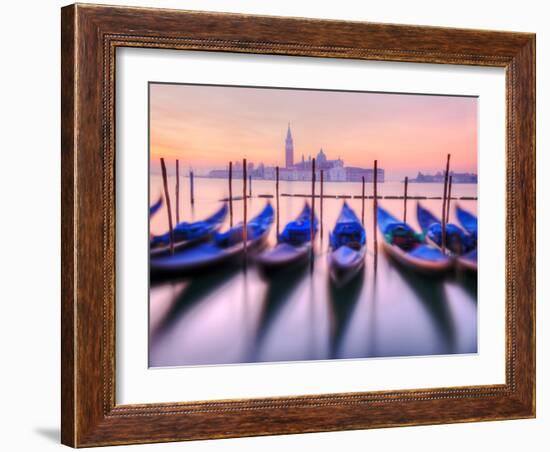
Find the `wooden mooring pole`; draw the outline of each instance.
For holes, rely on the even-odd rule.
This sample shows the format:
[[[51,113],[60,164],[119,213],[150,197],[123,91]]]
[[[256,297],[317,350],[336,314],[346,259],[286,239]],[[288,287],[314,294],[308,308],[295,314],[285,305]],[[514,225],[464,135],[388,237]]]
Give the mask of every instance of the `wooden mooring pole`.
[[[190,201],[192,206],[194,206],[194,174],[192,170],[191,170],[189,175],[190,179]]]
[[[174,253],[174,243],[173,228],[171,210],[171,205],[168,187],[166,167],[165,163],[164,158],[160,158],[163,181],[165,198],[166,198],[166,202],[168,218],[169,228],[170,252],[172,256]]]
[[[447,194],[447,190],[449,173],[450,159],[450,153],[447,156],[446,168],[445,172],[444,185],[441,220],[442,226],[442,239],[441,248],[444,254],[446,252],[446,207],[447,199],[446,201]]]
[[[320,236],[321,242],[323,239],[323,220],[324,188],[324,170],[321,170],[320,173]]]
[[[404,186],[404,205],[403,222],[406,223],[407,219],[407,206],[408,186],[408,176],[405,177]]]
[[[313,269],[314,243],[314,233],[315,205],[315,157],[312,160],[312,174],[311,197],[311,206],[310,229],[311,253],[311,264]]]
[[[277,166],[276,169],[276,182],[275,186],[276,192],[276,227],[277,239],[279,236],[280,229],[279,226],[279,166]]]
[[[365,223],[364,219],[365,207],[365,178],[366,177],[362,176],[362,186],[361,201],[362,205],[361,214],[361,222],[364,228]]]
[[[234,226],[233,225],[233,206],[232,185],[232,162],[229,162],[228,182],[229,188],[229,199],[230,227]]]
[[[377,159],[374,162],[374,174],[373,179],[374,183],[373,190],[373,225],[374,241],[375,255],[377,252],[377,200],[378,196],[377,191],[377,173],[378,168]]]
[[[252,176],[250,175],[248,176],[249,188],[249,198],[252,198]]]
[[[244,249],[245,263],[246,265],[247,251],[247,243],[248,239],[247,228],[247,204],[246,200],[247,178],[247,166],[246,157],[243,161],[243,243]]]
[[[180,188],[179,165],[179,161],[177,158],[176,160],[176,182],[175,186],[176,196],[176,225],[180,223],[180,208],[179,210],[180,204],[179,200]]]
[[[447,193],[448,193],[447,198],[446,218],[446,224],[449,224],[450,212],[451,199],[452,181],[452,175],[449,176],[448,188]]]

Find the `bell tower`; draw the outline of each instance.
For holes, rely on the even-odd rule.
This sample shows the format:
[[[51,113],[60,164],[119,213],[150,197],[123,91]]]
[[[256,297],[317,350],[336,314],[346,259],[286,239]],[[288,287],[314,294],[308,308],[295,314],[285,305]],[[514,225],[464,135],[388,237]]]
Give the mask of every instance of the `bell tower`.
[[[294,150],[292,134],[291,133],[290,124],[289,122],[288,126],[286,138],[285,143],[285,164],[286,168],[289,168],[293,166],[294,162],[293,158],[294,154]]]

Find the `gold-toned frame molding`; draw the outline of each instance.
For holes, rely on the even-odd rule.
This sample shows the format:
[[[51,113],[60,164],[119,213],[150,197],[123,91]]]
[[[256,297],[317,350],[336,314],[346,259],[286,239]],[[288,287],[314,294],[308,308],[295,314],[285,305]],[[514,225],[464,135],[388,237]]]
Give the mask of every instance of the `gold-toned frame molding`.
[[[74,447],[340,430],[534,417],[535,413],[535,34],[273,17],[75,4],[62,9],[62,442]],[[116,48],[133,47],[305,56],[503,67],[506,71],[506,195],[506,251],[506,384],[500,385],[318,395],[309,396],[136,405],[115,405],[115,390],[115,86]]]

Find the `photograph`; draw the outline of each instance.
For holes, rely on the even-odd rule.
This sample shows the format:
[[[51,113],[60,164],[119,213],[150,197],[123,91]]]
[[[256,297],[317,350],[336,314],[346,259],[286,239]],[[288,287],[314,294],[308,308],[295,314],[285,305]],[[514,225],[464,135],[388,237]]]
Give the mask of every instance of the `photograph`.
[[[477,266],[478,200],[478,96],[466,96],[270,87],[187,84],[149,82],[149,196],[148,203],[149,229],[149,338],[148,363],[150,368],[349,359],[395,358],[478,353]]]
[[[8,363],[28,362],[10,387],[9,412],[27,412],[27,387],[17,391],[19,381],[38,393],[32,423],[14,427],[7,442],[31,450],[111,446],[170,447],[153,444],[186,441],[186,448],[272,449],[364,449],[365,444],[394,451],[449,443],[458,451],[489,438],[504,452],[538,442],[546,425],[540,414],[540,343],[541,304],[537,267],[547,254],[538,247],[537,189],[547,181],[536,174],[547,153],[536,153],[540,99],[548,64],[538,57],[548,28],[541,8],[530,2],[513,10],[477,2],[475,8],[454,8],[450,15],[430,0],[430,5],[340,4],[279,3],[182,5],[123,0],[121,6],[75,3],[23,15],[42,36],[22,35],[58,69],[37,76],[38,60],[12,45],[20,71],[4,71],[22,85],[7,84],[15,103],[6,110],[22,124],[8,128],[8,216],[11,235],[35,237],[36,225],[58,209],[55,239],[32,241],[53,251],[25,253],[21,240],[10,240],[22,278],[8,278],[10,306],[22,311],[8,316]],[[36,271],[30,284],[30,255],[58,273]],[[57,308],[43,301],[48,288],[58,293]],[[50,156],[54,138],[60,146],[60,162]],[[18,302],[28,287],[34,304]],[[21,100],[21,92],[33,99],[32,108]],[[58,113],[43,110],[51,104]]]

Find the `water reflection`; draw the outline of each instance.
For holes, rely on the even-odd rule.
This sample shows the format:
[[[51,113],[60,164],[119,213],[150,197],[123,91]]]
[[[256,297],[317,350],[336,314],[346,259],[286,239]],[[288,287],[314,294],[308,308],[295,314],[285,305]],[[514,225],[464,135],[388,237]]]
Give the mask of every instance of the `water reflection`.
[[[453,273],[442,279],[431,279],[397,266],[385,254],[374,247],[372,217],[367,215],[368,250],[364,269],[357,279],[338,289],[330,283],[327,266],[328,234],[333,226],[342,201],[338,199],[324,199],[324,239],[317,238],[313,266],[306,263],[278,274],[259,275],[251,252],[244,270],[242,261],[185,279],[154,282],[150,294],[150,341],[149,360],[151,366],[178,366],[309,360],[342,359],[463,353],[477,352],[477,278],[459,273]],[[218,187],[214,181],[197,178],[195,208],[184,205],[181,211],[197,219],[203,218],[216,209],[225,193],[225,185]],[[280,200],[280,219],[281,227],[301,211],[304,200],[287,197]],[[248,211],[251,216],[260,211],[265,204],[265,199],[254,198],[248,201]],[[384,207],[397,215],[402,207],[402,201],[384,200]],[[161,211],[155,218],[154,232],[162,232],[165,226]],[[260,193],[269,192],[270,186],[267,181],[258,181],[254,188]],[[242,211],[242,202],[234,202],[234,223],[238,222]],[[341,190],[350,193],[348,186],[327,184],[326,192]],[[348,203],[360,213],[361,200],[349,199]],[[275,243],[275,226],[269,238],[269,247]],[[463,202],[464,207],[475,210],[475,202]],[[434,208],[437,201],[427,200],[425,205]],[[371,200],[365,210],[370,213]],[[284,188],[289,192],[296,185]]]
[[[458,272],[456,278],[457,282],[464,290],[468,295],[472,302],[477,304],[478,277],[477,273],[465,272]]]
[[[472,295],[475,279],[464,281],[462,275],[436,280],[424,277],[395,265],[383,255],[369,255],[366,269],[347,285],[338,288],[326,278],[324,259],[317,258],[314,273],[306,264],[267,278],[260,276],[252,265],[246,272],[238,265],[186,281],[156,287],[151,294],[151,365],[158,366],[261,362],[326,359],[334,359],[464,353],[477,351],[477,313],[475,299]],[[379,272],[384,272],[384,291],[380,291]]]
[[[222,269],[216,273],[210,274],[203,274],[187,281],[183,289],[177,296],[171,310],[165,315],[162,327],[166,329],[170,328],[170,324],[177,319],[185,314],[188,310],[192,308],[194,304],[206,297],[219,286],[223,284],[236,275],[240,268],[234,265]]]
[[[377,292],[378,284],[377,272],[378,266],[378,254],[377,251],[374,255],[373,270],[373,274],[371,283],[370,302],[368,305],[368,313],[366,319],[363,324],[368,325],[368,331],[367,336],[369,339],[366,350],[366,356],[378,356],[377,339],[377,326],[376,321],[378,301],[378,290]]]
[[[419,302],[431,317],[434,330],[439,333],[438,341],[442,349],[447,353],[456,353],[455,348],[455,326],[449,310],[444,284],[445,278],[435,278],[416,273],[406,268],[398,267],[398,270],[406,283],[417,296]]]
[[[296,268],[276,273],[278,274],[263,278],[267,281],[268,286],[263,305],[264,306],[257,332],[257,343],[260,347],[263,340],[272,325],[278,314],[286,303],[291,299],[291,294],[295,291],[296,287],[309,273],[307,263]]]
[[[186,284],[185,282],[176,282],[169,284],[161,285],[157,287],[152,287],[150,292],[152,300],[155,302],[151,304],[149,320],[149,327],[150,335],[154,336],[174,307],[181,291],[182,291]]]
[[[258,328],[258,348],[257,361],[278,361],[324,359],[326,355],[326,345],[323,340],[327,326],[326,295],[320,291],[317,271],[311,273],[309,263],[301,267],[279,275],[271,280],[264,301],[264,308]]]
[[[339,287],[331,282],[329,284],[329,290],[330,302],[332,306],[332,328],[331,349],[330,358],[339,358],[339,349],[340,343],[346,331],[354,312],[356,305],[361,293],[364,281],[364,271],[361,271],[355,278],[343,287]]]

